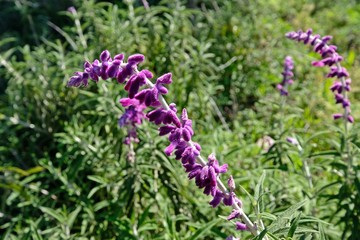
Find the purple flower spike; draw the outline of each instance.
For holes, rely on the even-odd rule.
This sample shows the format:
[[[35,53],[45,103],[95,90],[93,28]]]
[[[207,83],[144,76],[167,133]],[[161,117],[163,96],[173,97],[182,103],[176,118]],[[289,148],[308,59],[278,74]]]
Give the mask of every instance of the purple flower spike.
[[[124,113],[119,119],[118,123],[120,127],[126,128],[127,134],[124,140],[124,144],[130,145],[130,152],[132,150],[131,144],[140,142],[137,135],[137,126],[142,124],[144,117],[159,126],[159,135],[163,136],[167,135],[170,143],[164,150],[165,154],[169,156],[174,154],[176,159],[181,163],[190,180],[194,179],[197,186],[202,189],[204,194],[212,196],[212,200],[208,203],[215,208],[223,201],[224,205],[231,206],[236,209],[230,215],[228,219],[242,218],[241,214],[245,214],[241,210],[242,204],[235,194],[235,182],[231,175],[228,181],[229,192],[220,180],[219,175],[227,171],[227,164],[220,165],[214,154],[209,155],[207,163],[200,155],[201,147],[198,143],[191,141],[194,134],[192,126],[192,121],[189,117],[186,109],[183,108],[180,119],[177,115],[177,109],[174,103],[168,105],[162,95],[167,94],[168,90],[164,85],[172,84],[172,73],[167,73],[159,77],[153,85],[150,79],[154,76],[149,70],[138,70],[137,65],[144,61],[145,57],[140,54],[135,54],[128,57],[127,62],[124,62],[124,54],[115,55],[113,60],[109,51],[105,50],[100,55],[99,60],[97,59],[91,63],[87,61],[84,64],[84,72],[77,72],[69,79],[68,86],[78,87],[82,85],[86,86],[89,78],[97,82],[101,77],[102,79],[115,78],[120,84],[126,82],[124,89],[128,92],[128,97],[121,98],[120,103],[125,109]],[[292,84],[292,79],[291,64],[289,63],[283,74],[287,84]],[[257,233],[255,224],[247,222],[254,237]],[[154,109],[145,115],[144,110],[149,106],[154,107]],[[237,229],[246,229],[246,226],[238,226]],[[334,88],[334,92],[341,90]],[[134,156],[132,151],[128,154]],[[341,103],[346,104],[345,100]]]
[[[277,88],[282,96],[288,96],[288,93],[287,88],[289,84],[290,86],[293,82],[292,78],[294,75],[292,71],[294,67],[293,61],[291,57],[289,56],[287,56],[284,61],[284,69],[282,73],[283,77],[283,79],[281,83],[277,85]]]
[[[329,45],[328,42],[333,38],[330,36],[325,36],[322,38],[318,35],[312,35],[312,30],[310,29],[305,33],[300,30],[297,32],[289,32],[285,36],[296,41],[301,41],[306,44],[310,44],[314,47],[314,51],[321,55],[322,59],[318,61],[312,62],[312,65],[318,67],[322,67],[326,66],[330,67],[330,71],[327,75],[328,78],[336,77],[340,80],[335,81],[330,90],[334,92],[336,103],[341,104],[344,109],[344,114],[334,114],[333,117],[334,119],[338,119],[342,118],[351,123],[355,120],[353,118],[350,114],[350,103],[346,95],[346,92],[351,90],[350,86],[351,80],[345,79],[349,77],[349,74],[345,68],[340,65],[340,63],[343,59],[343,57],[337,53],[337,47],[333,45]]]

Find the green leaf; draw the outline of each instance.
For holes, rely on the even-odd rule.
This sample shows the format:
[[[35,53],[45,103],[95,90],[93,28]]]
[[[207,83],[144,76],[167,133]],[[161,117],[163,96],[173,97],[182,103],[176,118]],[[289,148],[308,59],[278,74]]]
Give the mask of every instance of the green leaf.
[[[293,205],[280,214],[278,217],[268,228],[269,231],[274,232],[281,228],[283,228],[288,220],[290,220],[293,214],[307,202],[307,200],[303,200],[303,201]]]
[[[257,202],[257,204],[259,207],[257,214],[261,213],[263,210],[262,198],[263,192],[263,184],[266,176],[266,172],[264,170],[260,178],[258,183],[255,188],[254,198]]]
[[[62,223],[62,224],[66,222],[65,218],[61,214],[54,210],[50,208],[46,207],[43,207],[41,206],[39,207],[41,211],[49,215],[57,220],[61,223]]]
[[[267,229],[264,229],[259,235],[254,238],[254,240],[259,240],[263,239],[267,232]]]
[[[109,206],[109,202],[108,200],[104,200],[100,202],[99,202],[94,205],[94,211],[96,212],[105,207]]]
[[[71,229],[74,223],[77,216],[78,215],[82,208],[81,206],[78,206],[73,212],[69,214],[67,222],[67,224],[69,227]]]
[[[15,172],[23,176],[26,176],[31,175],[31,174],[40,172],[44,170],[44,168],[40,166],[35,167],[25,170],[21,169],[17,167],[9,166],[5,167],[0,167],[0,172],[10,171],[11,172]]]
[[[28,221],[30,222],[31,235],[33,240],[41,240],[43,239],[41,235],[39,234],[37,226],[35,226],[35,224],[32,220]]]
[[[203,227],[197,230],[192,236],[189,240],[195,240],[201,238],[199,239],[204,239],[205,235],[205,233],[209,231],[213,226],[219,223],[223,219],[217,218],[208,223]]]
[[[108,183],[107,180],[99,176],[95,175],[89,175],[91,176],[87,176],[87,178],[98,183],[106,185]]]
[[[142,226],[145,221],[145,220],[148,216],[150,208],[153,206],[153,203],[150,203],[148,207],[143,211],[138,221],[138,226]]]
[[[291,225],[288,233],[287,236],[288,237],[292,238],[293,237],[298,226],[299,220],[301,216],[301,213],[299,213],[297,217],[294,220]]]

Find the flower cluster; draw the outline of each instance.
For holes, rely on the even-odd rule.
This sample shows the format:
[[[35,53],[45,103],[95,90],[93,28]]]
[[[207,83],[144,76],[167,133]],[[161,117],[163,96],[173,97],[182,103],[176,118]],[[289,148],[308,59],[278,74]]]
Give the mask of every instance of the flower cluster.
[[[327,75],[328,78],[336,77],[337,79],[332,86],[331,89],[335,96],[336,104],[341,104],[344,109],[344,113],[339,113],[333,114],[333,119],[338,119],[342,118],[351,123],[354,123],[354,118],[350,114],[350,102],[347,96],[346,92],[350,91],[350,87],[351,79],[349,78],[349,74],[345,68],[340,65],[340,63],[344,58],[338,54],[336,45],[329,45],[327,42],[333,38],[330,36],[325,36],[321,38],[320,35],[312,35],[312,30],[310,29],[303,33],[300,29],[298,32],[290,32],[286,34],[286,37],[300,42],[301,41],[305,44],[309,44],[313,46],[313,50],[321,55],[322,59],[321,60],[312,62],[312,66],[321,67],[326,66],[330,67],[330,71]]]
[[[124,98],[120,100],[120,102],[123,107],[127,107],[125,110],[124,114],[120,117],[118,123],[120,127],[128,127],[128,134],[123,142],[128,145],[132,142],[139,142],[139,139],[137,138],[136,125],[140,125],[145,117],[144,110],[146,106],[142,104],[136,99],[135,99]]]
[[[293,61],[291,57],[289,56],[288,55],[285,59],[284,64],[284,71],[282,72],[283,78],[283,79],[281,83],[277,85],[277,89],[279,90],[281,95],[288,96],[287,86],[292,84],[293,82],[293,81],[292,77],[294,76],[292,71],[294,67]]]
[[[175,159],[181,161],[189,179],[194,179],[197,186],[203,190],[204,194],[209,195],[213,197],[209,204],[213,207],[218,206],[222,201],[225,206],[232,206],[234,209],[228,219],[240,218],[243,222],[236,222],[236,229],[241,230],[249,230],[256,236],[258,232],[255,226],[242,211],[242,203],[236,196],[234,192],[235,188],[234,180],[231,176],[228,182],[229,192],[219,179],[219,175],[227,171],[227,164],[220,165],[214,154],[209,155],[207,163],[200,155],[201,149],[200,145],[192,140],[194,133],[191,119],[189,119],[186,109],[182,110],[181,119],[177,115],[177,109],[175,103],[167,104],[162,95],[167,94],[168,90],[164,85],[169,85],[172,81],[172,77],[171,72],[158,77],[154,85],[149,79],[153,78],[153,74],[147,70],[138,70],[137,65],[145,60],[144,56],[140,54],[131,55],[125,63],[123,54],[116,55],[112,60],[109,51],[105,50],[100,54],[100,60],[96,60],[92,63],[86,61],[84,65],[85,72],[77,72],[70,79],[67,85],[78,87],[82,85],[87,86],[89,78],[97,83],[101,77],[104,81],[110,78],[116,79],[118,83],[125,83],[124,89],[129,93],[127,98],[121,98],[120,103],[126,108],[125,113],[119,118],[119,126],[129,126],[129,133],[124,142],[128,144],[132,141],[138,141],[136,133],[136,125],[141,124],[144,118],[159,126],[159,135],[163,136],[167,135],[170,143],[164,150],[165,154],[169,156],[175,154]],[[154,109],[145,114],[144,110],[148,107],[153,107]]]

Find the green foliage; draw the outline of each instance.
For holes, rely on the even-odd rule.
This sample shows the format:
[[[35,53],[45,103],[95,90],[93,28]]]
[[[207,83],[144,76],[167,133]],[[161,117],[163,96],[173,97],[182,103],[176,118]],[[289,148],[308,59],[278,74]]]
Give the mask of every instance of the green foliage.
[[[334,41],[345,58],[344,65],[350,72],[354,82],[351,94],[354,119],[359,119],[359,89],[355,84],[360,75],[359,64],[360,41],[359,32],[353,31],[360,23],[359,4],[354,1],[264,1],[149,1],[151,9],[145,9],[140,1],[125,1],[117,4],[99,1],[74,1],[77,11],[76,15],[66,11],[68,4],[22,1],[7,2],[0,14],[9,22],[3,21],[0,26],[10,30],[1,32],[0,49],[0,204],[0,228],[3,233],[2,239],[224,239],[229,235],[240,236],[244,239],[251,239],[250,233],[236,233],[233,223],[222,220],[232,209],[224,207],[214,209],[207,203],[211,200],[188,180],[179,163],[163,153],[168,139],[159,137],[154,125],[145,122],[139,129],[140,142],[131,149],[122,143],[127,131],[118,127],[117,120],[123,111],[117,100],[126,95],[121,86],[104,80],[97,84],[90,83],[87,89],[65,88],[66,82],[74,71],[81,69],[84,61],[95,59],[104,48],[113,53],[143,53],[147,59],[141,67],[149,69],[157,75],[172,71],[174,80],[166,97],[169,102],[175,102],[179,108],[186,107],[194,123],[195,141],[201,143],[204,155],[215,152],[221,163],[227,163],[236,183],[241,185],[236,190],[252,220],[266,229],[255,239],[359,239],[360,180],[359,149],[359,128],[356,122],[346,134],[340,124],[332,122],[331,113],[338,111],[330,91],[331,81],[324,78],[324,69],[314,70],[309,63],[318,57],[304,47],[283,38],[287,31],[311,27],[318,33],[335,35]],[[282,62],[286,55],[292,55],[295,61],[295,81],[284,105],[274,86],[281,81]],[[296,137],[302,149],[285,142],[287,136]],[[268,150],[262,142],[265,137],[271,137],[276,142]],[[16,30],[19,23],[24,26],[21,33]],[[21,20],[17,23],[10,23],[14,16]],[[29,20],[36,23],[32,29]]]

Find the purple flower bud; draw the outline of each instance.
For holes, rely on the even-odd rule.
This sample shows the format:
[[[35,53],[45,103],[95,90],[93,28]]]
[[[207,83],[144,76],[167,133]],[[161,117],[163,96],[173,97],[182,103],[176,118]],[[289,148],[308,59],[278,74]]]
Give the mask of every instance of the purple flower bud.
[[[125,82],[126,79],[132,75],[134,71],[133,72],[133,68],[132,65],[128,64],[126,66],[118,71],[117,79],[118,83],[122,83]]]
[[[337,91],[339,93],[343,92],[342,91],[342,86],[341,82],[337,81],[335,81],[331,87],[330,90],[333,92]]]
[[[236,230],[244,231],[248,230],[248,226],[247,228],[246,224],[240,222],[236,222]]]
[[[156,89],[144,89],[136,94],[135,97],[137,99],[142,103],[145,103],[146,106],[150,106],[157,107],[161,105],[159,101],[158,101]]]
[[[200,152],[192,147],[186,147],[182,154],[181,155],[182,163],[185,164],[189,163],[190,164],[195,164],[196,160],[196,157],[200,155]]]
[[[103,80],[105,80],[109,78],[108,73],[107,75],[108,66],[109,68],[109,64],[106,60],[104,63],[103,61],[100,69],[100,75]]]
[[[208,156],[208,165],[213,166],[217,174],[218,173],[225,173],[227,170],[227,166],[229,165],[225,164],[220,167],[216,158],[215,159],[215,155],[213,153]]]
[[[336,103],[342,103],[344,100],[344,96],[341,94],[336,93],[335,96]]]
[[[347,99],[343,99],[342,104],[344,109],[345,108],[346,108],[350,106],[350,101]]]
[[[221,191],[217,190],[214,197],[213,197],[212,201],[209,202],[209,203],[213,208],[217,207],[220,203],[223,197],[223,193]]]
[[[228,206],[232,206],[235,202],[235,200],[236,196],[234,192],[232,192],[228,193],[224,198],[223,201],[224,205]]]
[[[233,236],[229,236],[224,240],[240,240],[240,239]]]
[[[98,76],[102,75],[101,74],[101,69],[99,60],[96,59],[92,64],[92,66],[94,73]]]
[[[235,208],[228,217],[227,220],[229,220],[229,221],[234,219],[240,217],[240,215],[241,215],[239,210],[235,210]]]
[[[124,58],[124,54],[118,54],[114,56],[114,60],[120,60],[118,61],[122,62]]]
[[[168,134],[176,129],[176,127],[169,125],[165,125],[167,126],[163,126],[159,128],[159,136],[163,136]]]
[[[342,77],[349,77],[349,74],[346,69],[342,67],[340,70],[337,66],[332,66],[329,73],[327,75],[328,78],[335,77],[341,78]]]
[[[170,156],[174,150],[177,144],[177,142],[171,142],[169,146],[167,147],[166,148],[164,151],[167,156]]]
[[[137,74],[133,75],[128,81],[125,86],[124,89],[129,92],[129,98],[134,98],[135,94],[139,91],[139,89],[141,86],[146,84],[146,77],[144,73],[142,71]]]
[[[153,73],[150,71],[146,69],[145,69],[141,71],[145,76],[145,77],[149,79],[153,78]]]
[[[100,60],[103,62],[108,61],[110,58],[110,52],[108,50],[104,50],[100,55]]]
[[[75,7],[74,6],[70,6],[67,10],[69,12],[73,14],[75,14],[77,12]]]
[[[111,78],[112,78],[116,77],[120,67],[121,61],[119,60],[114,60],[111,64],[111,65],[107,70],[107,75]]]
[[[91,68],[92,66],[90,62],[89,61],[85,61],[84,65],[84,69]]]
[[[157,83],[164,84],[168,84],[172,83],[172,75],[171,73],[167,73],[163,75],[157,79]]]
[[[89,74],[85,72],[74,72],[75,75],[70,78],[67,84],[68,87],[78,87],[82,85],[86,87],[88,84],[88,82]]]
[[[128,61],[129,63],[133,63],[137,64],[143,62],[145,59],[144,55],[140,54],[135,54],[133,55],[132,55],[128,57]]]
[[[159,93],[163,94],[167,94],[168,92],[168,90],[162,85],[165,84],[170,84],[172,81],[171,76],[173,75],[170,73],[166,73],[168,74],[165,74],[157,79],[155,86]]]
[[[343,114],[339,113],[335,114],[333,114],[333,119],[336,120],[342,118],[343,118]]]
[[[300,144],[299,143],[296,138],[288,137],[285,139],[290,143],[296,146],[296,145]]]

